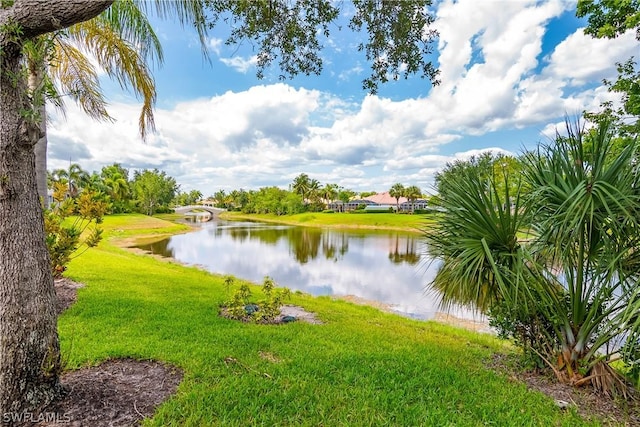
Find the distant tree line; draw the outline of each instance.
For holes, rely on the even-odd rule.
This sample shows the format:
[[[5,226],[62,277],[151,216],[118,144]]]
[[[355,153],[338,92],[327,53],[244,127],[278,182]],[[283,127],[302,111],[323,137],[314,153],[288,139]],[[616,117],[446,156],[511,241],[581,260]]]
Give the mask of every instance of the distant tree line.
[[[131,177],[129,171],[117,162],[90,173],[86,171],[78,164],[70,164],[69,169],[56,169],[47,173],[47,186],[53,199],[58,202],[68,198],[76,200],[83,194],[91,194],[93,199],[105,205],[105,214],[137,212],[148,215],[171,212],[173,207],[199,204],[204,195],[198,190],[183,192],[175,179],[163,171],[156,169],[134,171]],[[217,207],[245,213],[288,215],[306,212],[319,212],[327,209],[328,204],[337,200],[347,203],[356,198],[365,198],[377,193],[373,191],[357,192],[334,183],[321,184],[317,179],[310,178],[306,173],[302,173],[294,178],[288,189],[271,186],[253,190],[240,189],[231,191],[219,190],[209,197]],[[411,202],[423,197],[420,189],[414,185],[406,187],[398,183],[389,190],[393,197],[405,197]]]
[[[128,170],[117,163],[103,167],[100,172],[86,172],[79,164],[70,164],[69,169],[58,169],[48,172],[47,185],[52,194],[54,200],[59,201],[67,198],[76,199],[84,193],[91,193],[93,198],[106,206],[106,213],[118,213],[139,212],[148,215],[159,213],[171,212],[171,207],[175,205],[186,205],[195,204],[203,197],[199,191],[181,192],[176,180],[158,169],[134,171],[132,179]]]
[[[293,180],[288,190],[273,186],[261,188],[257,190],[234,190],[227,193],[225,190],[219,190],[209,197],[214,201],[216,207],[247,213],[256,213],[263,214],[270,213],[278,215],[288,215],[305,212],[316,212],[325,210],[328,203],[335,200],[341,200],[346,203],[358,193],[335,184],[329,183],[323,185],[316,179],[312,179],[306,173],[302,173]]]
[[[367,191],[358,193],[334,183],[321,184],[317,179],[310,178],[306,173],[302,173],[295,177],[287,190],[274,186],[261,188],[257,190],[246,190],[242,189],[229,191],[219,190],[209,197],[214,203],[216,207],[247,213],[289,215],[306,212],[320,212],[327,209],[328,205],[334,201],[341,201],[345,204],[357,197],[362,199],[378,193],[374,191]],[[423,197],[422,192],[417,186],[410,186],[405,188],[402,184],[394,184],[395,189],[402,192],[398,197],[405,197],[411,202]]]

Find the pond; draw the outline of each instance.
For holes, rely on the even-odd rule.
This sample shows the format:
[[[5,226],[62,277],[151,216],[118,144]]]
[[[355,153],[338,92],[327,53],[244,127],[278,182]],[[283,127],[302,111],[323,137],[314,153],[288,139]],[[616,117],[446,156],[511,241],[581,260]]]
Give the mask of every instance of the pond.
[[[200,266],[213,273],[229,274],[259,283],[268,275],[280,286],[314,295],[350,296],[388,305],[393,311],[406,316],[422,319],[432,319],[438,311],[439,297],[424,288],[434,276],[437,266],[426,255],[420,235],[390,231],[361,231],[311,228],[253,222],[218,220],[199,224],[199,230],[138,247],[144,250],[189,264]],[[452,314],[470,319],[474,313],[457,308]]]

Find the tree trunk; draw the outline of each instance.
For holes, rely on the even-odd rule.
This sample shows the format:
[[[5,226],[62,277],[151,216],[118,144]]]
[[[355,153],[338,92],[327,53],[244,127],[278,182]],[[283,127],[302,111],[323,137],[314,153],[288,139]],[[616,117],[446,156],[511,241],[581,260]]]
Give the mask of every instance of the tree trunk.
[[[30,104],[22,67],[22,44],[27,38],[53,31],[93,17],[108,7],[113,1],[60,0],[55,2],[40,0],[17,0],[10,5],[0,9],[0,323],[0,413],[3,418],[34,409],[49,402],[55,395],[59,387],[58,377],[60,362],[55,306],[55,293],[44,236],[43,216],[39,201],[36,182],[34,146],[41,137],[39,123],[31,113],[34,106]]]
[[[9,413],[36,407],[51,400],[55,394],[58,385],[59,349],[56,325],[55,296],[47,249],[44,243],[43,215],[38,198],[35,177],[35,158],[33,146],[40,136],[38,123],[29,123],[20,113],[29,109],[24,82],[11,77],[20,74],[21,64],[20,46],[13,46],[5,51],[1,58],[0,93],[0,366],[0,414]]]
[[[44,208],[48,208],[47,181],[47,144],[46,119],[46,106],[44,98],[42,98],[38,113],[41,136],[34,148],[35,153],[36,179],[39,198]],[[41,88],[46,70],[46,65],[44,61],[44,56],[45,52],[39,52],[32,58],[28,58],[28,89],[32,94],[37,91],[41,91]]]
[[[49,202],[47,182],[47,153],[48,143],[46,127],[46,105],[40,106],[41,112],[41,117],[40,128],[42,136],[38,141],[34,149],[35,155],[36,176],[37,186],[39,198],[42,202],[44,208],[49,208]]]

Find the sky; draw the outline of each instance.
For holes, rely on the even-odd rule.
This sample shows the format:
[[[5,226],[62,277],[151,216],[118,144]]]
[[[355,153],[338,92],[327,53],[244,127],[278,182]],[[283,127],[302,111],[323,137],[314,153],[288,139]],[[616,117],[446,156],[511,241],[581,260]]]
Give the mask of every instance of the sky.
[[[221,24],[209,34],[210,63],[204,61],[195,30],[170,22],[153,20],[164,50],[164,65],[154,68],[158,97],[155,112],[156,131],[143,141],[139,136],[137,121],[141,106],[139,100],[109,80],[102,81],[114,122],[95,122],[70,102],[64,116],[50,108],[48,169],[67,168],[72,161],[91,173],[117,161],[130,171],[157,168],[176,179],[182,191],[198,190],[207,197],[219,190],[252,189],[268,186],[287,188],[301,172],[323,184],[333,183],[355,191],[387,191],[395,183],[418,186],[426,193],[433,193],[433,176],[450,162],[489,150],[517,155],[549,139],[567,116],[576,117],[584,111],[597,111],[603,101],[619,99],[602,85],[602,79],[616,79],[616,63],[640,54],[640,45],[632,30],[613,40],[594,39],[582,33],[587,21],[575,18],[575,2],[564,0],[446,0],[433,2],[434,28],[439,32],[431,59],[440,71],[440,85],[434,86],[417,76],[383,85],[374,96],[361,88],[370,68],[363,53],[356,50],[360,35],[334,29],[322,52],[324,67],[322,75],[281,80],[276,66],[267,70],[263,79],[256,79],[255,51],[249,43],[231,47],[224,44],[229,28]],[[346,1],[341,19],[348,19],[351,5]]]

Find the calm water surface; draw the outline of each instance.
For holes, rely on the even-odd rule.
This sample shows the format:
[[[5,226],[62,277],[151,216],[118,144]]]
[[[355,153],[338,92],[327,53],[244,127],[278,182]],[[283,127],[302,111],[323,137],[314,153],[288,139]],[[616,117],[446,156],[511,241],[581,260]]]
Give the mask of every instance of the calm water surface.
[[[260,283],[265,276],[270,276],[281,286],[315,295],[353,296],[387,304],[395,311],[401,314],[422,319],[432,318],[438,310],[438,297],[431,292],[425,292],[425,285],[432,279],[437,266],[426,257],[420,236],[389,231],[349,231],[320,229],[253,222],[229,221],[214,221],[201,224],[201,229],[187,234],[173,236],[159,242],[138,247],[157,254],[174,258],[185,263],[201,266],[214,273],[229,274]],[[463,310],[457,310],[451,314],[470,318],[473,314]]]

